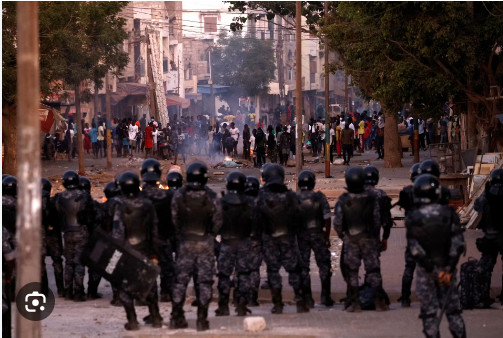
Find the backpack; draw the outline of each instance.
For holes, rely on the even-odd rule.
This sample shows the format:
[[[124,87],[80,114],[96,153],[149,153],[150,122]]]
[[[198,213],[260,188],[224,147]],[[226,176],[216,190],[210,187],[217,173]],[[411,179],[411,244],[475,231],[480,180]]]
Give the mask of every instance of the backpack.
[[[469,260],[461,265],[460,276],[460,282],[459,284],[461,288],[460,293],[460,301],[463,309],[472,309],[481,306],[479,305],[485,301],[485,293],[489,290],[490,284],[485,273],[479,265],[479,261],[471,257]]]
[[[363,310],[375,310],[375,294],[374,289],[367,283],[365,283],[359,287],[359,297],[362,311]],[[385,304],[389,306],[390,302],[389,297],[386,292],[383,290],[382,291],[385,302]]]

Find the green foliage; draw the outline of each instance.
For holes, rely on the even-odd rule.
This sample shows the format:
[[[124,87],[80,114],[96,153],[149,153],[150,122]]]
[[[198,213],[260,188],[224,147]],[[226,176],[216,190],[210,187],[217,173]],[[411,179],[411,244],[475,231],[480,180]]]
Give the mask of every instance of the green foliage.
[[[217,45],[213,48],[212,55],[212,65],[213,79],[214,83],[221,85],[225,85],[230,87],[228,93],[221,95],[223,99],[239,97],[240,96],[254,96],[267,93],[269,89],[268,85],[274,78],[274,71],[276,70],[274,50],[272,45],[272,41],[266,40],[261,40],[249,37],[243,38],[240,33],[236,32],[229,36],[222,32]]]
[[[60,89],[54,87],[55,81],[62,80],[72,87],[86,79],[97,80],[101,86],[101,80],[108,70],[115,70],[119,72],[128,64],[128,54],[121,49],[121,45],[127,34],[123,29],[125,19],[117,17],[121,10],[126,6],[128,2],[70,2],[45,1],[39,3],[40,74],[41,92],[47,94]],[[2,49],[2,64],[3,80],[2,85],[4,102],[13,103],[15,99],[16,89],[16,23],[15,2],[3,2]]]

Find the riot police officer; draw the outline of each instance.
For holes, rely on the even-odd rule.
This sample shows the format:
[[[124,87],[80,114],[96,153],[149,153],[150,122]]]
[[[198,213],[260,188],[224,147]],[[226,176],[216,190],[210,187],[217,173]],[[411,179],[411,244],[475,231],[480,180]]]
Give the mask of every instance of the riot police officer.
[[[459,258],[465,247],[462,230],[459,224],[459,218],[452,208],[439,203],[441,189],[438,179],[430,174],[422,174],[414,181],[414,199],[417,207],[407,214],[406,222],[408,249],[418,264],[417,271],[417,292],[421,305],[421,317],[423,321],[423,331],[426,337],[438,337],[440,322],[437,313],[440,307],[444,308],[449,324],[449,329],[454,337],[466,337],[464,322],[461,316],[461,308],[456,279],[456,268]]]
[[[421,162],[418,172],[419,175],[426,174],[430,174],[437,178],[438,180],[440,177],[440,166],[434,161],[430,159],[428,159]],[[447,205],[449,202],[451,198],[451,194],[449,189],[445,187],[441,186],[441,194],[439,202],[440,204]]]
[[[407,247],[406,248],[404,256],[405,260],[405,267],[402,279],[401,296],[398,300],[401,304],[402,307],[410,307],[411,301],[410,299],[412,282],[414,273],[416,267],[416,263]],[[413,185],[408,185],[401,190],[399,194],[399,201],[396,203],[404,210],[405,216],[415,207],[414,200]],[[420,163],[415,163],[410,170],[410,179],[413,184],[419,172]]]
[[[175,191],[183,186],[183,176],[177,171],[169,171],[167,177],[167,184],[170,190],[171,190]]]
[[[365,181],[364,170],[360,167],[352,166],[345,172],[345,179],[348,191],[340,196],[334,210],[334,229],[343,241],[343,247],[344,263],[347,268],[346,282],[349,287],[349,298],[351,305],[347,308],[347,312],[361,312],[361,306],[359,296],[359,287],[358,272],[363,259],[366,275],[366,282],[373,288],[376,311],[384,311],[388,309],[385,303],[379,259],[381,247],[376,229],[381,229],[381,217],[378,199],[372,190],[366,190],[364,185]]]
[[[120,203],[116,203],[114,214],[112,236],[119,240],[124,241],[124,245],[132,248],[143,255],[156,261],[158,256],[158,246],[156,240],[158,237],[157,227],[158,223],[154,206],[150,200],[140,196],[139,183],[139,179],[138,175],[132,172],[125,172],[121,176],[119,181],[122,195]],[[148,322],[154,327],[162,327],[162,318],[159,311],[157,289],[157,284],[155,283],[146,298],[146,302],[148,306],[149,312]],[[119,297],[124,307],[128,321],[125,325],[126,330],[138,330],[139,326],[134,305],[132,296],[120,289]]]
[[[14,244],[9,231],[2,225],[2,297],[2,337],[10,338],[11,336],[12,325],[11,310],[11,302],[14,300],[7,289],[14,271],[16,257]]]
[[[185,318],[183,307],[185,300],[187,286],[192,275],[197,275],[195,288],[199,290],[197,302],[197,331],[209,330],[208,313],[208,307],[212,297],[212,288],[215,262],[214,249],[215,236],[220,229],[222,223],[220,203],[215,192],[206,186],[208,177],[206,165],[200,162],[193,162],[187,168],[186,178],[187,184],[176,191],[171,204],[173,222],[178,244],[175,268],[175,282],[172,295],[173,303],[170,324],[171,329],[186,328],[188,324]]]
[[[17,179],[13,176],[8,175],[2,179],[2,223],[4,227],[8,230],[12,238],[15,238],[16,230],[17,196]]]
[[[283,313],[282,291],[282,279],[279,272],[282,265],[289,274],[289,283],[294,290],[297,309],[297,313],[309,312],[309,308],[306,304],[306,292],[302,288],[301,276],[303,265],[299,252],[297,241],[297,235],[300,227],[299,218],[299,201],[297,195],[284,184],[284,168],[277,164],[269,163],[263,168],[262,179],[265,183],[264,188],[260,190],[257,198],[258,222],[263,228],[263,251],[264,259],[267,265],[268,280],[270,285],[273,304],[272,313],[279,314]]]
[[[77,301],[85,301],[85,295],[83,281],[85,272],[85,268],[81,261],[81,256],[89,236],[89,228],[93,221],[93,217],[94,213],[92,200],[89,194],[79,189],[80,179],[78,174],[74,171],[66,171],[61,179],[66,190],[57,194],[53,198],[53,202],[57,224],[63,233],[64,248],[63,252],[65,259],[64,281],[65,289],[65,298]]]
[[[260,285],[260,267],[262,263],[262,235],[259,227],[255,227],[255,231],[253,231],[250,240],[250,250],[248,255],[250,266],[250,282],[251,294],[249,304],[249,306],[258,306],[258,292]],[[260,188],[260,182],[255,176],[248,176],[246,180],[244,193],[253,198],[257,198]]]
[[[160,189],[158,183],[161,179],[162,172],[160,163],[156,160],[151,158],[144,161],[141,168],[141,178],[144,183],[141,193],[141,196],[150,200],[154,205],[158,220],[159,242],[159,257],[161,270],[160,297],[160,302],[167,302],[171,301],[171,293],[173,281],[174,271],[172,240],[174,233],[170,210],[173,191]]]
[[[114,208],[117,203],[120,203],[120,197],[121,195],[120,186],[117,185],[115,181],[113,181],[106,184],[104,190],[106,201],[99,205],[99,214],[101,229],[105,231],[108,235],[112,233],[113,225]],[[121,306],[119,298],[119,290],[112,285],[113,297],[110,304],[114,306]]]
[[[217,316],[224,316],[229,315],[229,297],[231,285],[230,277],[235,269],[237,275],[237,284],[235,296],[237,296],[237,306],[236,311],[238,316],[245,316],[248,311],[247,306],[250,293],[250,265],[249,263],[250,237],[254,230],[254,210],[255,206],[254,199],[244,194],[246,178],[246,176],[238,171],[233,171],[227,177],[227,193],[221,198],[222,214],[222,226],[219,232],[221,237],[221,241],[217,264],[219,278],[218,283],[219,296],[218,307],[216,311]]]
[[[298,239],[298,243],[304,266],[302,277],[304,288],[309,307],[314,307],[314,301],[312,297],[309,263],[310,263],[311,249],[314,253],[319,270],[321,282],[321,304],[328,306],[333,306],[334,302],[331,297],[331,256],[328,246],[330,231],[331,212],[327,198],[321,191],[317,192],[313,191],[316,183],[316,178],[314,172],[310,170],[304,170],[299,174],[298,179],[300,210],[302,217],[302,224]]]
[[[503,205],[503,169],[493,169],[490,174],[490,178],[485,187],[485,191],[475,202],[474,209],[482,215],[482,219],[478,226],[484,233],[484,237],[476,240],[477,248],[483,254],[478,264],[484,272],[484,277],[487,282],[487,287],[483,292],[483,307],[487,307],[493,302],[490,298],[490,288],[492,273],[497,260],[498,255],[503,255],[503,227],[501,219],[501,214],[500,210]],[[500,294],[500,300],[503,305],[503,298]]]
[[[52,187],[51,181],[43,177],[41,181],[42,187],[42,225],[44,232],[44,243],[46,255],[51,257],[56,285],[57,287],[57,292],[59,296],[63,296],[64,292],[63,266],[62,253],[63,248],[62,245],[62,241],[61,230],[54,217],[50,198]]]

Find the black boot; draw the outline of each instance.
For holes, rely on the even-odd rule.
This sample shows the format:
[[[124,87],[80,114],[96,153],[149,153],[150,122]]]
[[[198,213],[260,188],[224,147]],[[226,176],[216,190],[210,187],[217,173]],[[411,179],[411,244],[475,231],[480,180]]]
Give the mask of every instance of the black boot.
[[[224,293],[220,293],[219,298],[218,305],[218,307],[215,311],[216,316],[228,316],[230,315],[229,306],[229,295]]]
[[[388,310],[388,307],[385,300],[384,295],[384,290],[383,292],[382,288],[377,288],[375,289],[374,290],[374,296],[375,310],[379,312],[386,311]]]
[[[328,276],[328,278],[324,278],[321,282],[322,289],[321,292],[321,304],[326,305],[324,306],[330,307],[334,305],[334,301],[331,297],[331,276]]]
[[[250,309],[248,308],[247,307],[248,302],[246,298],[244,297],[240,297],[238,301],[238,305],[236,308],[237,316],[246,316],[249,312],[250,314],[252,313]]]
[[[121,306],[121,303],[119,299],[119,293],[117,289],[113,287],[112,286],[113,296],[113,297],[110,303],[113,306]]]
[[[284,305],[282,302],[282,294],[281,289],[271,289],[272,300],[273,304],[273,309],[272,307],[271,313],[276,314],[282,314]]]
[[[66,300],[72,300],[74,296],[73,287],[72,285],[69,285],[65,288],[64,292],[64,296]]]
[[[184,303],[173,303],[172,307],[172,311],[170,321],[169,328],[172,329],[183,329],[189,327],[184,315],[183,304]]]
[[[98,287],[100,280],[101,279],[97,279],[94,277],[89,276],[90,279],[88,283],[88,293],[87,298],[92,300],[101,298],[101,296],[98,292]]]
[[[139,330],[139,322],[138,324],[136,313],[133,305],[129,306],[125,306],[125,309],[128,322],[123,327],[127,330]]]
[[[351,287],[350,290],[350,297],[351,304],[347,307],[346,311],[349,312],[361,312],[361,305],[359,295],[359,288],[357,287]]]
[[[160,314],[159,307],[157,301],[153,303],[148,305],[149,309],[149,316],[147,316],[149,319],[149,323],[155,328],[161,328],[163,319]]]
[[[204,305],[202,305],[198,306],[197,316],[196,327],[197,331],[204,331],[209,330],[209,321],[207,320],[208,314],[208,304]]]
[[[404,280],[402,280],[402,287],[401,296],[399,299],[403,308],[409,308],[411,304],[411,300],[410,300],[412,281]]]
[[[258,302],[258,292],[257,290],[253,290],[251,293],[251,299],[249,305],[249,306],[253,307],[261,305]]]
[[[172,301],[171,296],[169,293],[161,293],[160,298],[160,302],[170,302]]]
[[[64,288],[63,275],[62,271],[58,271],[57,273],[56,271],[54,272],[55,276],[55,280],[57,288],[57,292],[59,297],[63,297],[64,295]]]
[[[303,298],[306,306],[310,309],[314,308],[315,302],[312,296],[312,292],[310,282],[308,286],[307,284],[303,292]]]
[[[304,313],[309,312],[309,307],[305,299],[309,297],[303,290],[299,289],[296,290],[294,290],[296,303],[296,309],[297,313]]]

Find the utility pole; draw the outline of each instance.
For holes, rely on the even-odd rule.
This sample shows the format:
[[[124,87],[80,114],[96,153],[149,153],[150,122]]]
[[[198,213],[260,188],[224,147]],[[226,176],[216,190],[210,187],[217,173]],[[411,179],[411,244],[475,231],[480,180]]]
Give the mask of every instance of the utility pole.
[[[216,117],[215,106],[215,100],[213,87],[212,74],[211,54],[211,49],[210,47],[208,51],[209,57],[209,63],[210,77],[208,81],[208,83],[210,86],[210,96],[211,102],[210,104],[211,114],[214,114]]]
[[[279,89],[280,101],[280,105],[285,105],[285,82],[284,73],[283,50],[283,32],[281,24],[281,20],[282,20],[281,16],[277,16],[280,25],[278,25],[278,39],[277,43],[276,56],[278,67],[278,77]]]
[[[345,103],[346,109],[345,114],[348,114],[349,112],[349,102],[348,85],[348,76],[345,70]],[[344,120],[346,120],[346,116],[344,116]]]
[[[329,70],[328,66],[329,58],[328,39],[326,35],[324,38],[324,44],[325,52],[324,56],[325,66],[325,130],[325,177],[327,178],[331,177],[330,172],[330,153],[331,151],[330,146],[331,142],[330,137],[330,132],[331,126],[329,112]],[[328,15],[328,2],[324,0],[324,12],[326,18]]]
[[[81,108],[80,104],[81,100],[80,96],[81,82],[74,84],[75,98],[76,115],[77,137],[78,162],[78,174],[84,176],[85,174],[84,156],[83,147],[82,123],[82,117]]]
[[[302,58],[301,51],[301,25],[302,5],[301,1],[297,1],[296,4],[296,111],[296,170],[297,178],[303,166],[303,157],[302,150],[303,152],[302,135],[302,69],[301,62]]]
[[[107,132],[106,137],[107,151],[106,149],[107,155],[107,169],[111,169],[112,167],[112,150],[111,148],[112,142],[111,115],[111,103],[109,83],[109,73],[108,70],[105,77],[106,97],[106,114]]]
[[[40,86],[38,4],[37,2],[17,2],[17,107],[18,167],[17,232],[17,265],[16,292],[27,284],[40,281],[41,262],[40,258],[41,242],[41,176],[40,153],[40,118],[39,113],[40,95],[39,90]],[[40,321],[32,321],[25,318],[16,311],[16,337],[29,338],[41,336]],[[3,323],[9,326],[9,332],[11,323]]]

